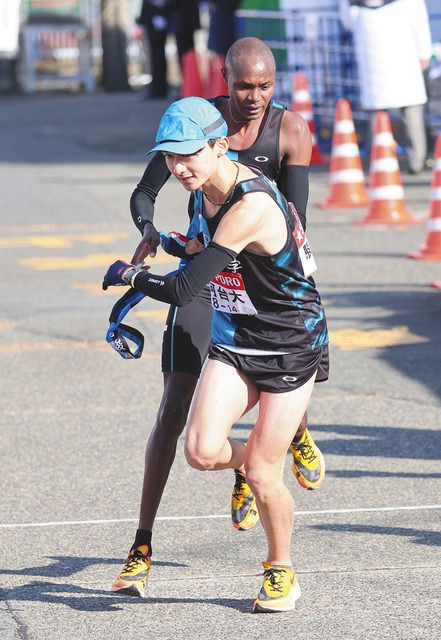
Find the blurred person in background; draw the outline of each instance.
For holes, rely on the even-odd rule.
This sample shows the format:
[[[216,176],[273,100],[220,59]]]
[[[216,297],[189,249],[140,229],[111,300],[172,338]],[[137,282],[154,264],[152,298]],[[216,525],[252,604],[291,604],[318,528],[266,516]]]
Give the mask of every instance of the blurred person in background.
[[[146,98],[164,98],[168,96],[166,45],[167,37],[171,32],[175,38],[179,64],[182,70],[182,62],[184,54],[188,51],[195,48],[194,35],[196,30],[200,28],[199,13],[199,0],[144,0],[141,9],[141,13],[136,22],[145,29],[149,47],[149,55],[145,55],[150,61],[152,80],[146,91]]]
[[[172,14],[171,18],[172,30],[176,40],[176,44],[179,63],[182,70],[182,63],[183,57],[186,52],[195,48],[194,34],[196,30],[200,29],[199,10],[199,4],[198,0],[177,0],[171,2]]]
[[[210,11],[208,41],[207,48],[224,57],[230,47],[237,38],[235,11],[239,8],[240,0],[214,0],[209,3]]]
[[[424,0],[340,0],[340,17],[344,27],[353,33],[360,86],[362,107],[372,113],[371,124],[376,110],[401,109],[408,139],[408,153],[409,171],[416,174],[422,171],[425,164],[427,149],[427,141],[424,120],[424,108],[427,98],[423,73],[429,66],[431,55],[431,38],[427,10]]]
[[[0,91],[5,93],[17,90],[16,66],[19,48],[20,8],[20,0],[0,0]]]
[[[136,22],[145,29],[147,35],[150,51],[151,71],[152,79],[151,84],[147,87],[146,97],[153,98],[165,98],[168,92],[167,79],[167,64],[165,50],[166,41],[170,24],[171,13],[171,9],[169,0],[143,0],[139,17]]]

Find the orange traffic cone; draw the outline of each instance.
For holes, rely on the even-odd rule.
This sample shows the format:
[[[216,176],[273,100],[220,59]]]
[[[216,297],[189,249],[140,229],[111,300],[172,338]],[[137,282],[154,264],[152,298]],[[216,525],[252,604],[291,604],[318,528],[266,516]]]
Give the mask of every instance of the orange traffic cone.
[[[293,79],[293,96],[291,108],[292,111],[300,114],[307,122],[311,133],[312,143],[312,148],[311,165],[321,165],[326,163],[320,151],[317,140],[315,128],[312,104],[307,77],[303,72],[295,72]]]
[[[369,201],[364,182],[364,176],[352,116],[350,104],[346,99],[341,98],[337,101],[335,113],[335,121],[332,139],[332,147],[330,169],[330,192],[326,200],[318,206],[324,209],[328,209],[352,207],[361,207],[367,205]]]
[[[218,55],[213,55],[209,60],[208,77],[206,97],[209,98],[217,96],[228,96],[229,94],[228,87],[222,75],[221,70],[225,63],[225,57]]]
[[[402,183],[390,121],[388,113],[384,111],[380,111],[375,114],[374,125],[374,133],[372,142],[370,164],[369,193],[371,200],[371,204],[365,217],[355,223],[363,225],[371,224],[388,225],[410,224],[420,222],[411,216],[406,206]]]
[[[430,217],[427,223],[428,234],[426,240],[426,245],[422,247],[417,251],[410,254],[409,257],[421,260],[441,260],[441,134],[439,134],[436,141],[435,150],[435,163],[432,176],[431,191]]]
[[[183,68],[182,73],[183,77],[181,89],[181,98],[183,98],[191,96],[204,97],[205,93],[202,81],[200,76],[197,57],[194,50],[190,50],[183,55],[183,62],[182,64]]]

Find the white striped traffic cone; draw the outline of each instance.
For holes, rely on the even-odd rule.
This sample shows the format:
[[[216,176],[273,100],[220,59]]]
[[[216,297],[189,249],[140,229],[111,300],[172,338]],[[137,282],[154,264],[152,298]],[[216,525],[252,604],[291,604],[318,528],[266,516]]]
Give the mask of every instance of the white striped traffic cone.
[[[328,209],[366,206],[369,202],[364,181],[364,176],[355,131],[350,104],[346,99],[340,98],[336,104],[334,130],[333,129],[330,171],[330,193],[324,202],[318,205],[324,209]]]
[[[435,163],[433,171],[431,187],[430,217],[427,223],[427,228],[428,232],[425,245],[417,251],[410,254],[409,257],[420,260],[441,260],[441,134],[439,134],[436,141],[435,148]],[[438,286],[435,282],[433,286]]]
[[[389,115],[384,111],[380,111],[375,114],[374,125],[374,133],[371,151],[369,191],[371,202],[366,216],[356,224],[365,225],[372,224],[387,225],[397,225],[417,223],[419,220],[414,219],[407,209],[404,197],[404,192],[396,152]]]

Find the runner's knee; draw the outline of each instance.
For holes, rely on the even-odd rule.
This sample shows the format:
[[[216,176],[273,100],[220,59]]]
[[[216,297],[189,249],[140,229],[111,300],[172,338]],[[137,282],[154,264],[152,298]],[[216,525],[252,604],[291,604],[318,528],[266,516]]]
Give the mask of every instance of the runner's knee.
[[[176,437],[180,436],[185,426],[187,418],[189,406],[189,402],[184,401],[179,397],[166,397],[161,404],[158,413],[155,428],[169,436],[175,435]]]
[[[185,455],[188,462],[193,468],[204,471],[207,470],[213,470],[218,459],[219,453],[218,448],[206,442],[202,442],[199,438],[190,436],[186,438],[185,449]]]
[[[207,463],[202,457],[196,455],[185,446],[185,456],[188,463],[192,468],[202,471],[210,470],[211,468]]]
[[[280,490],[280,486],[281,482],[278,477],[279,474],[265,473],[258,469],[248,470],[246,468],[246,480],[256,498],[262,502],[267,502],[271,500],[275,494],[277,494]]]

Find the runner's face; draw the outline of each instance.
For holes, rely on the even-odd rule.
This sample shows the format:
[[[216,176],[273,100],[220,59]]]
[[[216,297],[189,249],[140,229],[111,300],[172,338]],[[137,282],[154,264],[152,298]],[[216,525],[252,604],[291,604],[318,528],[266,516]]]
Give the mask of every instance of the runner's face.
[[[209,178],[216,172],[218,160],[218,155],[216,151],[216,147],[212,148],[207,144],[203,148],[193,154],[187,155],[165,152],[166,163],[169,170],[178,180],[187,191],[193,191],[199,188],[206,183]]]
[[[228,74],[228,87],[229,87],[232,112],[232,116],[245,121],[257,120],[262,117],[274,93],[275,83],[274,70],[269,70],[262,62],[254,65],[250,65],[239,70],[234,71]]]

